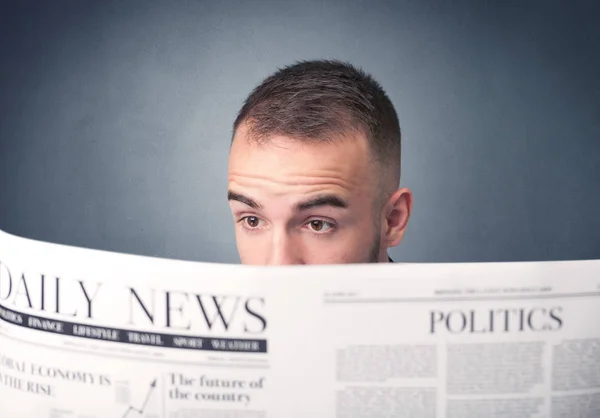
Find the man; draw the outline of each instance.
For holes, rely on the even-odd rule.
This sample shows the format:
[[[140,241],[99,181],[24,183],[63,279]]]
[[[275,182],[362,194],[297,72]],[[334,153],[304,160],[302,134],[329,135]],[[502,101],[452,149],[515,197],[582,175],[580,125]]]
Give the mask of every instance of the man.
[[[234,123],[228,171],[228,198],[234,219],[237,246],[242,264],[264,265],[364,263],[390,262],[387,249],[398,245],[404,235],[411,211],[412,193],[408,188],[399,188],[400,175],[401,135],[398,119],[393,105],[379,84],[369,75],[346,62],[319,60],[299,62],[279,70],[255,88],[245,102]]]

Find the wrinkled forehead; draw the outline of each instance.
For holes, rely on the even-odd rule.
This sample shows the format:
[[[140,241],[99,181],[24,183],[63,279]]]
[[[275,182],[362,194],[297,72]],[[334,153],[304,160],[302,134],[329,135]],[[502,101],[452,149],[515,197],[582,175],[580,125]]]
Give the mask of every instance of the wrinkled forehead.
[[[274,195],[302,195],[327,192],[342,193],[348,200],[356,195],[366,197],[371,193],[376,177],[374,166],[370,156],[366,139],[357,135],[353,138],[340,138],[329,141],[302,141],[280,136],[274,136],[267,141],[260,143],[250,140],[242,135],[238,135],[232,144],[229,161],[228,180],[230,188],[235,187],[249,189]]]

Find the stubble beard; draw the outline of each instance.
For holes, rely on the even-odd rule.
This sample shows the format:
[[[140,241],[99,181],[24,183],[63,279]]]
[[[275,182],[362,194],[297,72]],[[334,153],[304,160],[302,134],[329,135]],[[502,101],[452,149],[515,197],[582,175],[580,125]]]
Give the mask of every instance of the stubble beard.
[[[376,229],[376,231],[373,243],[371,246],[368,263],[378,263],[381,249],[381,233],[379,225],[378,225]]]

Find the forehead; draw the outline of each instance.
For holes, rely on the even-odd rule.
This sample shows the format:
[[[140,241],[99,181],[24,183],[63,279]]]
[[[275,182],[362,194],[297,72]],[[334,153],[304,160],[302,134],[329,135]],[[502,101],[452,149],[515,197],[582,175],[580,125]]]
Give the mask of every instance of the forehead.
[[[230,151],[228,178],[230,188],[254,189],[257,193],[276,195],[303,195],[326,192],[338,193],[349,199],[353,195],[365,196],[372,187],[375,176],[366,138],[358,133],[321,142],[313,141],[301,141],[281,136],[274,136],[265,143],[260,145],[246,136],[245,130],[241,129],[236,135]]]

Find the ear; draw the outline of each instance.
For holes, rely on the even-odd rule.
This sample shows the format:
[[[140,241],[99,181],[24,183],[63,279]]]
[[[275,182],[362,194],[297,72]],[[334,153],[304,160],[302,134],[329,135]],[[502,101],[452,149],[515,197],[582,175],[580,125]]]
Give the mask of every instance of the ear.
[[[397,246],[401,242],[409,220],[412,208],[412,192],[406,188],[401,188],[392,194],[385,205],[383,214],[386,226],[384,234],[384,240],[388,248]]]

